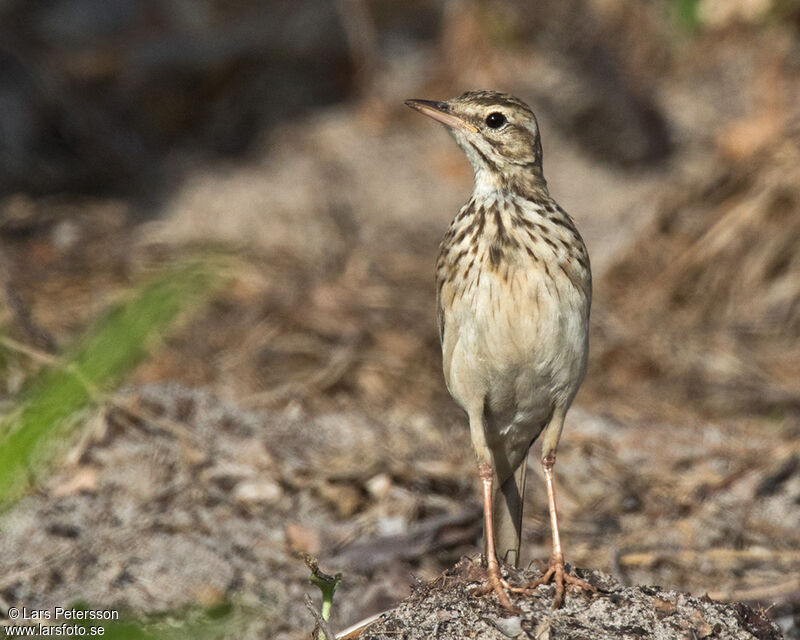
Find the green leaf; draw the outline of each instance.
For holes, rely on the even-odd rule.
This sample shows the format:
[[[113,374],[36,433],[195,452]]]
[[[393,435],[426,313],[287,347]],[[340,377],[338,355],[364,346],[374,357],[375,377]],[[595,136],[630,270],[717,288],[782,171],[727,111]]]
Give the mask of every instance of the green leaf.
[[[6,505],[20,496],[29,486],[41,467],[52,459],[55,441],[67,435],[79,421],[80,412],[94,403],[102,401],[103,395],[113,390],[152,350],[181,313],[202,301],[221,279],[207,261],[194,261],[171,267],[138,289],[128,301],[113,308],[72,346],[61,361],[47,367],[34,377],[20,395],[14,409],[0,421],[0,505]]]

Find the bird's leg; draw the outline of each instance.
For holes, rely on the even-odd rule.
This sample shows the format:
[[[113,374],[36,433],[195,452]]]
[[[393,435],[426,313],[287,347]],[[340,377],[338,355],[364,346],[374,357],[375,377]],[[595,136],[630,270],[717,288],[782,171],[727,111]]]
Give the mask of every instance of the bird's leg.
[[[496,594],[501,605],[506,609],[519,614],[519,610],[512,605],[507,590],[512,588],[502,576],[495,548],[492,503],[494,473],[490,465],[482,461],[479,465],[479,473],[483,486],[484,525],[486,540],[486,555],[488,579],[487,584],[474,591],[474,595],[484,595],[492,592]]]
[[[511,591],[527,592],[551,581],[555,584],[555,594],[552,609],[558,609],[563,602],[565,585],[571,585],[589,591],[596,592],[596,588],[587,582],[568,573],[565,568],[558,526],[558,516],[555,496],[553,472],[555,461],[555,455],[551,452],[544,456],[542,463],[546,480],[553,545],[552,553],[547,571],[541,578],[527,585],[523,588],[512,588]]]

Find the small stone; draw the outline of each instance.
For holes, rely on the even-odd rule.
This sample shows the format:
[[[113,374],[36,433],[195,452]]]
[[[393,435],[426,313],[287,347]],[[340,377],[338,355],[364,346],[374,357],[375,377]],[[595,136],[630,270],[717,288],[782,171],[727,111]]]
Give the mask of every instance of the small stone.
[[[522,634],[521,618],[517,616],[506,618],[494,618],[484,617],[485,621],[500,631],[505,636],[511,638],[516,638]]]
[[[57,497],[61,497],[73,495],[85,492],[91,493],[97,489],[97,475],[94,469],[84,466],[75,469],[74,474],[56,486],[53,490],[53,495]]]
[[[283,491],[279,484],[268,479],[260,480],[249,480],[239,483],[234,490],[233,495],[233,499],[237,502],[247,505],[274,505],[278,503],[283,496]]]
[[[205,480],[215,484],[225,491],[230,491],[240,482],[246,479],[252,478],[256,473],[255,469],[247,465],[228,463],[222,463],[211,468],[203,472],[201,477]]]
[[[706,638],[714,634],[713,628],[704,618],[700,611],[695,610],[691,614],[691,619],[693,623],[693,630],[697,638]]]
[[[362,500],[362,496],[360,491],[351,485],[326,482],[320,485],[318,490],[320,496],[335,507],[339,515],[343,517],[348,517],[354,514],[360,507]]]
[[[224,603],[226,597],[224,591],[210,584],[203,584],[196,588],[192,593],[192,600],[203,607],[209,608],[218,606]]]
[[[676,604],[666,599],[657,596],[653,598],[653,604],[656,614],[659,619],[662,619],[675,613],[677,610]]]
[[[184,461],[189,465],[195,467],[200,467],[208,461],[208,452],[199,447],[191,445],[187,443],[181,443],[181,454]]]
[[[256,438],[251,438],[242,442],[235,450],[232,457],[239,463],[258,470],[274,469],[277,463],[267,449],[265,444]]]
[[[287,543],[292,551],[304,552],[313,555],[318,555],[321,549],[321,539],[318,531],[312,528],[301,525],[297,523],[288,523],[285,529]]]
[[[381,499],[387,497],[392,487],[392,483],[390,475],[383,473],[371,477],[366,483],[366,489],[371,496],[376,499]]]
[[[389,517],[383,517],[378,520],[378,529],[381,535],[386,536],[394,536],[404,534],[408,529],[408,523],[406,519],[400,516],[393,516]]]

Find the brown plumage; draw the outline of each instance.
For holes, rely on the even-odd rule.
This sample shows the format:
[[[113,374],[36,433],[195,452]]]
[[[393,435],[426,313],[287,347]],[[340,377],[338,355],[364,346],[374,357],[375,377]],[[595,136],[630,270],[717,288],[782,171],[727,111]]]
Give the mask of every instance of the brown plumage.
[[[484,91],[467,93],[445,102],[410,100],[405,104],[447,125],[475,169],[475,184],[472,196],[453,221],[442,242],[436,269],[438,322],[448,391],[467,413],[484,489],[484,550],[488,567],[488,586],[480,592],[494,591],[504,606],[513,609],[507,591],[523,592],[537,586],[511,587],[501,575],[498,557],[518,565],[527,454],[533,442],[542,434],[543,466],[546,475],[553,537],[553,551],[549,569],[540,583],[552,580],[556,583],[555,608],[562,601],[565,583],[591,589],[587,583],[565,572],[558,531],[552,472],[564,418],[584,376],[588,347],[588,322],[591,299],[591,277],[588,254],[574,222],[550,196],[543,174],[541,145],[536,117],[527,105],[509,94]]]

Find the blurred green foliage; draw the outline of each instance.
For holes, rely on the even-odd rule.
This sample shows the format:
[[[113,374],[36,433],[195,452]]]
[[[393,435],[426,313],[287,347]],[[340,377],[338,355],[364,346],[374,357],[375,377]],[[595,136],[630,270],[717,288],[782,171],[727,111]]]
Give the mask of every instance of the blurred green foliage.
[[[135,290],[128,300],[112,309],[100,319],[60,358],[56,358],[28,382],[8,413],[0,418],[0,505],[7,507],[22,495],[59,449],[55,444],[81,423],[84,409],[94,404],[100,404],[153,349],[180,316],[204,300],[222,280],[218,266],[210,260],[196,260],[171,266]],[[118,640],[142,640],[192,638],[210,639],[230,636],[233,610],[229,603],[212,609],[197,610],[174,615],[166,622],[118,621],[103,623],[103,637]]]
[[[102,626],[103,630],[102,637],[111,640],[218,640],[237,636],[242,631],[248,620],[256,616],[256,612],[248,612],[229,603],[225,603],[216,607],[189,610],[160,616],[159,620],[148,622],[125,620],[91,624],[81,623],[76,626],[86,629],[80,637],[100,637],[96,629]],[[91,607],[76,607],[77,608],[91,609]]]
[[[78,423],[81,411],[93,403],[100,403],[151,350],[180,314],[200,302],[220,279],[216,270],[207,261],[193,261],[169,268],[135,291],[128,301],[112,309],[79,339],[64,356],[43,369],[28,382],[9,413],[0,418],[0,505],[6,506],[19,497],[30,485],[37,473],[51,458],[58,442]]]
[[[319,569],[318,560],[308,554],[304,554],[304,560],[311,573],[309,581],[320,589],[322,596],[322,605],[320,613],[322,620],[326,623],[330,620],[335,592],[342,580],[342,576],[340,572],[333,576],[323,572]],[[318,629],[317,640],[325,640],[326,635],[322,629]]]
[[[680,26],[688,30],[696,30],[700,25],[700,14],[699,10],[700,4],[700,0],[673,0],[674,9],[677,20]]]

